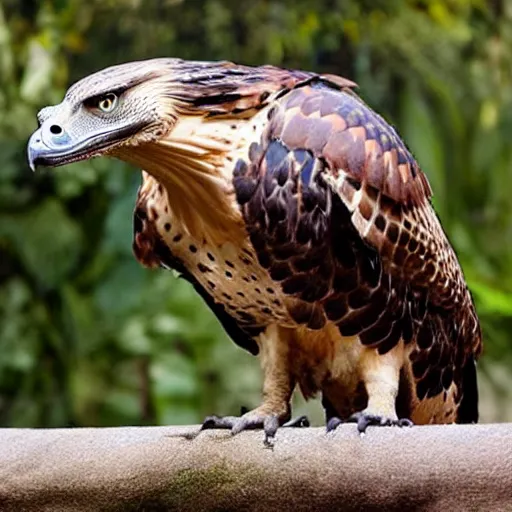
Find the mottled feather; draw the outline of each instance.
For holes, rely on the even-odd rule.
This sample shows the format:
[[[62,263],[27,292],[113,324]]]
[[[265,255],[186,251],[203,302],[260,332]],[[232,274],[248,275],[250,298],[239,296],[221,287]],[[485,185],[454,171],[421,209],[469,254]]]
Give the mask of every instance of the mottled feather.
[[[406,344],[415,342],[411,357],[418,401],[448,391],[454,382],[459,390],[458,400],[462,399],[464,386],[475,387],[470,383],[463,382],[481,349],[481,337],[475,310],[458,262],[430,203],[431,190],[424,174],[393,128],[351,93],[335,89],[323,83],[313,83],[291,91],[273,107],[272,118],[244,175],[235,177],[235,189],[245,191],[238,197],[250,236],[260,262],[281,285],[284,292],[292,298],[290,313],[297,323],[305,324],[311,329],[320,329],[328,322],[334,322],[343,336],[358,335],[362,343],[385,354],[403,339]],[[247,180],[257,184],[250,196],[245,193]],[[476,413],[468,415],[473,421]]]
[[[475,363],[481,351],[481,333],[473,303],[456,256],[431,205],[432,192],[425,174],[393,127],[371,109],[353,91],[353,83],[341,77],[265,66],[255,68],[226,62],[202,62],[173,59],[157,59],[114,66],[87,77],[70,88],[61,104],[43,109],[39,115],[41,126],[30,139],[30,164],[60,165],[107,153],[145,169],[134,215],[134,253],[142,265],[175,269],[192,284],[237,344],[261,356],[264,375],[264,403],[236,426],[262,425],[270,416],[282,423],[289,417],[291,393],[297,384],[307,398],[321,391],[327,416],[346,418],[357,411],[392,422],[407,416],[418,423],[472,422],[478,419]],[[111,113],[102,112],[97,101],[107,93],[119,100]]]

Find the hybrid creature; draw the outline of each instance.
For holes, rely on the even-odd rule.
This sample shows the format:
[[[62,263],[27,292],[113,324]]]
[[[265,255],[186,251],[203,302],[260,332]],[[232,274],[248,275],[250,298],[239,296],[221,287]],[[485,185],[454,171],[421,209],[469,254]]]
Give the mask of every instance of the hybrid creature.
[[[260,357],[264,377],[262,405],[238,417],[208,417],[203,427],[229,428],[235,433],[248,428],[263,428],[269,437],[291,417],[290,399],[297,385],[307,399],[321,393],[328,429],[335,429],[342,421],[356,421],[361,432],[369,425],[400,425],[478,421],[476,362],[482,347],[478,317],[456,256],[432,207],[429,181],[393,127],[371,109],[353,91],[355,84],[341,77],[267,66],[251,67],[225,62],[200,62],[171,59],[156,59],[111,67],[90,75],[69,88],[62,103],[39,111],[39,127],[27,144],[30,167],[63,165],[101,155],[118,158],[143,169],[134,215],[134,254],[144,266],[174,269],[190,282],[237,344]]]

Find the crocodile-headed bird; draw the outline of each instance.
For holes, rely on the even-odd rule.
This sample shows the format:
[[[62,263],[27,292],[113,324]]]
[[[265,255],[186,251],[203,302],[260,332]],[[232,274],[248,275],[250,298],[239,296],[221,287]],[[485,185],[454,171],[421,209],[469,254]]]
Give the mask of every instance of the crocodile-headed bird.
[[[481,333],[474,305],[456,256],[433,209],[428,179],[393,127],[371,109],[353,91],[355,83],[338,76],[266,66],[250,67],[227,62],[203,62],[164,58],[124,64],[98,71],[71,86],[60,104],[42,109],[38,116],[40,125],[28,143],[29,165],[57,166],[102,155],[114,157],[144,169],[134,212],[134,254],[144,266],[175,269],[190,282],[237,344],[260,357],[264,376],[262,405],[240,416],[209,417],[203,426],[229,428],[235,433],[248,428],[263,428],[269,437],[291,417],[290,399],[297,385],[306,399],[321,393],[329,431],[344,421],[355,421],[362,432],[370,425],[392,425],[477,422],[476,360],[481,351]]]

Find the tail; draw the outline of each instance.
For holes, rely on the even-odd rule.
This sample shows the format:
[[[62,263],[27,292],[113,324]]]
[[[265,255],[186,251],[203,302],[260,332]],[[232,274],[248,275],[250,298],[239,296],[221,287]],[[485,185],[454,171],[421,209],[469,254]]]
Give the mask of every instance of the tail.
[[[457,423],[477,423],[479,418],[478,409],[478,388],[477,383],[476,360],[472,354],[468,359],[463,369],[462,383],[463,389],[462,387],[463,396],[458,410]]]

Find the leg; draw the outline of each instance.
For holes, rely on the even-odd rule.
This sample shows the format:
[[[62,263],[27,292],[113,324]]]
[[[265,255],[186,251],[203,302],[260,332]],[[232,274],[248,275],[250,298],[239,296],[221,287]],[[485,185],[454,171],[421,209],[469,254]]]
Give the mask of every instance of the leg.
[[[255,409],[246,413],[239,417],[230,416],[226,417],[211,416],[206,418],[201,429],[223,428],[230,429],[232,433],[236,434],[246,429],[263,428],[265,433],[265,441],[268,445],[278,429],[290,419],[290,400],[295,383],[290,370],[288,361],[289,349],[289,340],[287,331],[271,324],[258,340],[260,348],[262,369],[264,373],[263,394],[263,400],[261,405]],[[300,426],[304,426],[303,417],[293,421]],[[287,426],[294,426],[292,423]]]
[[[380,355],[376,349],[367,349],[363,354],[360,364],[361,377],[364,383],[368,397],[368,403],[365,409],[350,416],[348,422],[356,422],[360,433],[364,433],[369,425],[384,426],[392,425],[403,426],[409,426],[413,423],[407,419],[398,419],[395,407],[395,402],[398,392],[400,373],[400,369],[403,363],[404,353],[403,343],[401,341],[397,346],[384,355]],[[329,420],[327,424],[327,430],[334,430],[342,421],[335,417]]]

